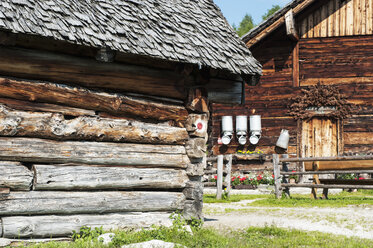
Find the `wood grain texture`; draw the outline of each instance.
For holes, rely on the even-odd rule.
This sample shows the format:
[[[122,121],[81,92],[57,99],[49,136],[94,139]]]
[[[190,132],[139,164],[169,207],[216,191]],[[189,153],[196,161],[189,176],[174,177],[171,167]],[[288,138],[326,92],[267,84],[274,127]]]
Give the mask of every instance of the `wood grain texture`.
[[[34,112],[18,111],[10,109],[5,106],[0,104],[0,135],[5,136],[15,136],[30,137],[45,138],[61,140],[81,140],[98,141],[121,142],[147,143],[160,144],[184,144],[189,137],[187,131],[183,128],[178,128],[165,125],[160,125],[120,119],[110,119],[106,118],[82,116],[66,120],[63,115],[55,113]]]
[[[91,59],[36,50],[6,47],[0,47],[0,72],[4,75],[41,80],[45,80],[61,82],[65,83],[72,82],[76,84],[92,88],[101,88],[112,89],[117,91],[128,92],[141,93],[149,95],[169,97],[180,99],[185,99],[186,95],[183,76],[173,71],[165,70],[158,70],[143,66],[138,66],[120,63],[104,63]]]
[[[139,165],[157,167],[171,167],[186,168],[190,162],[186,154],[185,147],[176,145],[152,145],[120,143],[92,142],[77,142],[67,141],[63,142],[40,139],[32,138],[6,138],[2,137],[0,140],[0,159],[4,160],[13,161],[45,163],[74,163],[112,165]]]
[[[373,169],[373,160],[362,160],[360,161],[319,161],[318,164],[318,170],[344,170]],[[305,162],[305,168],[308,172],[313,170],[312,165],[313,162]]]
[[[184,188],[188,179],[185,170],[165,169],[132,168],[118,167],[101,167],[79,166],[44,165],[34,165],[35,177],[33,189],[38,190],[106,190],[110,189],[115,190],[140,188],[141,189],[171,189]]]
[[[60,105],[44,103],[39,103],[35,102],[18,100],[9,98],[0,98],[0,104],[5,105],[10,108],[16,110],[26,111],[39,112],[45,112],[58,113],[69,116],[97,116],[95,112],[96,111],[77,108],[64,106]]]
[[[32,191],[28,192],[14,192],[0,198],[0,216],[31,215],[62,214],[66,215],[71,214],[98,214],[107,213],[130,212],[171,211],[179,210],[183,208],[185,198],[182,193],[170,192],[138,192],[134,191],[128,192],[113,191],[93,192],[76,192],[54,191]]]
[[[31,171],[20,163],[16,162],[0,161],[0,187],[4,187],[9,188],[13,190],[27,191],[31,189],[33,178],[33,172]]]
[[[106,112],[119,115],[123,115],[138,116],[145,119],[168,120],[185,121],[188,115],[187,111],[183,106],[169,103],[166,104],[159,101],[150,100],[145,97],[142,98],[94,91],[79,87],[72,87],[61,84],[41,82],[34,82],[0,77],[0,96],[22,100],[45,103],[58,104],[79,108]]]
[[[3,235],[6,238],[30,238],[57,237],[70,236],[74,231],[78,232],[82,226],[87,226],[93,228],[99,228],[101,227],[106,231],[129,228],[149,228],[153,225],[160,226],[169,226],[173,224],[169,217],[170,213],[155,212],[143,213],[130,212],[126,213],[120,213],[100,215],[77,215],[59,216],[55,215],[39,216],[2,217],[4,230]]]

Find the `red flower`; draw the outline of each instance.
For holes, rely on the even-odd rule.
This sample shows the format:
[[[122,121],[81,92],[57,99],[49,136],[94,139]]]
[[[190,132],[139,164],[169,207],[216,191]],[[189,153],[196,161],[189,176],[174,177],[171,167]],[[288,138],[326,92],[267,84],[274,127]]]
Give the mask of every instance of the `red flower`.
[[[217,179],[217,176],[214,176],[215,179]]]
[[[272,178],[274,178],[274,175],[272,173]]]
[[[361,177],[357,178],[360,180],[364,180],[366,178]]]

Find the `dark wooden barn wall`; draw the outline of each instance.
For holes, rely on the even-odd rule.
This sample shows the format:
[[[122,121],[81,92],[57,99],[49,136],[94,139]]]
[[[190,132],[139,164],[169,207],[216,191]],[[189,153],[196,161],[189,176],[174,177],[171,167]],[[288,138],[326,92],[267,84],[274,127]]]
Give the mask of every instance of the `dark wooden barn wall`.
[[[292,87],[292,50],[295,44],[287,38],[282,29],[275,34],[266,38],[251,48],[253,54],[263,65],[263,75],[260,82],[257,86],[245,86],[245,105],[226,106],[218,105],[213,105],[213,122],[212,135],[215,154],[233,152],[240,150],[260,150],[266,153],[274,153],[274,145],[282,128],[289,129],[291,137],[289,147],[289,153],[296,153],[298,128],[297,121],[288,115],[288,106],[292,97],[300,94],[301,88],[316,84],[320,81],[323,84],[332,84],[339,88],[341,93],[347,96],[347,100],[354,105],[354,112],[352,116],[342,121],[343,143],[343,153],[362,153],[373,152],[373,47],[373,36],[341,37],[303,39],[299,41],[300,87]],[[221,116],[228,115],[250,115],[254,109],[256,114],[262,115],[262,137],[257,147],[250,146],[238,147],[236,141],[227,147],[217,145],[217,141],[221,131]]]

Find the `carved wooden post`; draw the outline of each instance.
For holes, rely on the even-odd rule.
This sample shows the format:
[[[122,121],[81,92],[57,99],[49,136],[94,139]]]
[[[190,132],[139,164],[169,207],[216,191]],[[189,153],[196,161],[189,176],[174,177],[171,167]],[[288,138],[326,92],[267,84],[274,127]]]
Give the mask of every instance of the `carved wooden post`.
[[[217,199],[221,199],[222,197],[222,190],[223,172],[223,164],[224,156],[222,155],[218,155],[217,166],[217,192],[216,197]]]
[[[277,154],[273,154],[273,166],[274,170],[275,190],[276,198],[279,199],[280,199],[282,194],[281,183],[280,167],[279,162],[279,155]]]

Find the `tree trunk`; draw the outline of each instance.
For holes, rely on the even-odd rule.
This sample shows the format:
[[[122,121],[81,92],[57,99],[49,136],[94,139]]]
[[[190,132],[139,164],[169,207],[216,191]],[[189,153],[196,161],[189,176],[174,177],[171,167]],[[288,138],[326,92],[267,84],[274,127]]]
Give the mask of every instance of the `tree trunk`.
[[[139,144],[117,143],[91,142],[78,142],[66,141],[62,142],[31,138],[8,138],[0,137],[0,160],[43,163],[75,163],[105,165],[132,165],[166,167],[186,168],[190,161],[186,154],[185,147],[177,145],[153,145]]]
[[[123,213],[100,215],[82,215],[60,216],[50,215],[52,216],[30,216],[8,217],[3,217],[3,234],[5,238],[30,238],[57,237],[70,236],[73,230],[78,232],[82,226],[87,226],[92,228],[101,227],[105,230],[109,231],[110,230],[130,228],[149,228],[153,225],[162,226],[170,226],[172,222],[169,217],[170,213],[155,212],[143,213],[130,212],[128,213]],[[0,224],[0,234],[2,227]]]
[[[30,101],[43,102],[55,104],[61,104],[73,107],[107,112],[119,115],[132,115],[147,119],[166,120],[185,121],[188,115],[186,109],[180,105],[174,105],[169,103],[165,104],[160,102],[127,96],[92,91],[82,88],[72,87],[64,85],[51,83],[45,83],[16,80],[5,78],[0,78],[0,96]]]
[[[14,162],[0,161],[0,187],[4,187],[9,188],[12,190],[22,190],[27,191],[31,189],[33,177],[33,173],[28,169],[24,166],[18,162]]]
[[[63,140],[82,140],[103,141],[126,142],[142,143],[165,144],[184,144],[189,137],[187,131],[183,128],[179,128],[163,125],[152,124],[135,121],[131,121],[120,119],[111,119],[95,117],[88,117],[84,116],[66,120],[63,115],[59,114],[18,111],[12,110],[0,104],[0,135],[5,136],[18,136],[44,138]]]
[[[133,191],[129,192],[108,191],[98,192],[76,192],[54,191],[31,191],[29,192],[12,192],[8,195],[4,196],[0,198],[0,216],[29,215],[64,214],[64,215],[73,214],[96,214],[122,212],[173,211],[182,209],[184,204],[185,198],[182,193],[170,192],[137,192]]]
[[[151,189],[169,189],[184,188],[188,179],[185,170],[165,169],[146,169],[136,168],[114,167],[101,167],[79,166],[42,165],[34,165],[35,176],[34,185],[34,190],[74,190],[78,189],[85,190],[92,190],[111,189],[115,190],[122,189],[144,188]]]

